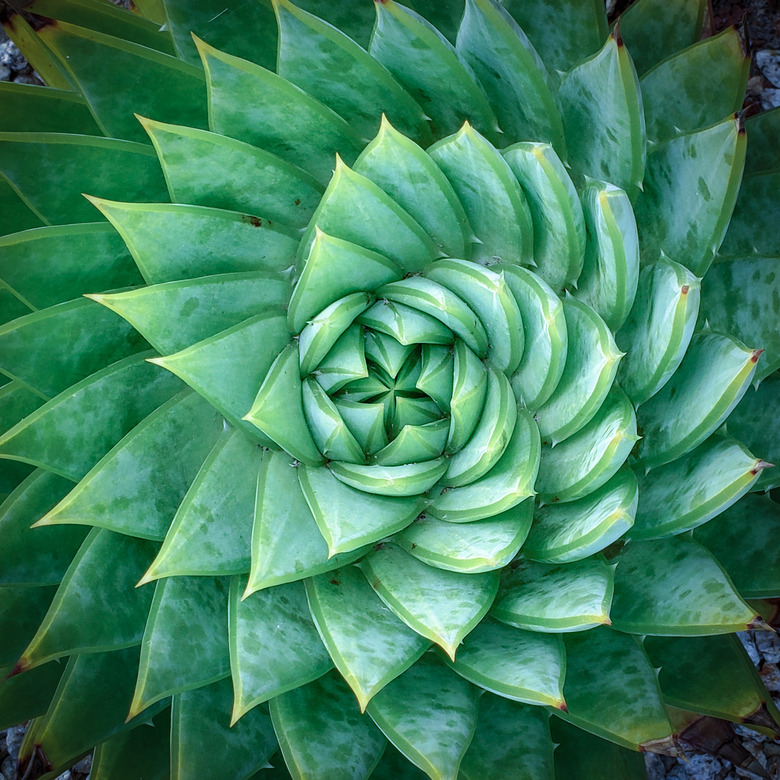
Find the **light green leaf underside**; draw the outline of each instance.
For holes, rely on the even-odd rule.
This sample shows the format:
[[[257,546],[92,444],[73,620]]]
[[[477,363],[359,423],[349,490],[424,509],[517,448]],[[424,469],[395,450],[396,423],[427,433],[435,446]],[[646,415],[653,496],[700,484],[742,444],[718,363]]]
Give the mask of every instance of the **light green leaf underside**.
[[[490,614],[497,619],[514,627],[543,632],[568,632],[585,630],[609,622],[609,614],[613,593],[614,570],[600,555],[575,562],[559,565],[525,562],[508,572],[502,583],[501,591]]]
[[[407,669],[428,649],[430,642],[408,627],[389,610],[373,591],[360,570],[353,566],[335,569],[305,582],[312,617],[334,663],[352,690],[362,711],[369,700],[389,682]]]
[[[96,529],[90,533],[69,567],[46,615],[20,660],[21,668],[37,666],[55,658],[73,653],[111,650],[138,644],[143,632],[143,627],[152,597],[151,589],[135,589],[135,583],[155,553],[155,545],[149,542]]]
[[[634,526],[629,536],[633,539],[651,539],[685,532],[706,522],[722,512],[741,498],[754,485],[763,464],[736,440],[713,436],[687,455],[639,477],[640,496]]]
[[[626,546],[616,558],[615,594],[611,615],[615,628],[633,633],[656,635],[676,635],[689,636],[730,633],[745,629],[756,616],[755,612],[742,600],[725,573],[711,555],[699,544],[686,536],[648,541],[635,541]]]
[[[543,705],[561,708],[563,701],[562,689],[566,666],[564,646],[560,637],[518,629],[496,621],[485,620],[466,639],[451,667],[469,681],[480,687],[513,700],[530,704]]]
[[[299,235],[292,228],[244,213],[194,205],[168,204],[138,204],[120,203],[93,198],[92,201],[109,220],[125,241],[141,273],[149,285],[220,274],[256,271],[272,272],[286,275],[293,266]]]
[[[274,698],[270,703],[271,718],[287,768],[296,780],[328,780],[339,778],[367,777],[379,761],[386,745],[386,740],[367,715],[362,714],[356,705],[351,691],[338,675],[330,674]]]
[[[155,368],[144,360],[146,352],[118,362],[88,377],[54,398],[21,421],[0,438],[0,457],[6,457],[37,465],[74,481],[84,476],[102,456],[140,421],[181,389],[181,383],[172,376]]]
[[[263,450],[239,431],[229,428],[224,430],[204,462],[177,511],[160,551],[144,577],[144,583],[163,577],[189,575],[224,575],[247,571],[250,562],[249,545],[253,520],[257,476],[263,457]]]
[[[633,750],[639,750],[643,744],[657,740],[670,740],[672,730],[664,709],[657,680],[657,674],[638,641],[633,637],[621,634],[605,626],[591,631],[571,635],[565,638],[567,655],[567,675],[564,692],[569,712],[555,713],[559,717],[591,733]]]
[[[475,731],[479,704],[477,689],[453,673],[432,655],[426,655],[409,670],[390,684],[369,703],[367,712],[392,743],[414,764],[423,769],[428,776],[440,780],[457,780],[459,766]]]
[[[175,396],[143,420],[108,453],[95,466],[66,497],[42,518],[39,524],[45,526],[74,523],[96,526],[142,538],[162,540],[179,505],[201,465],[215,443],[223,423],[221,416],[195,393],[186,391]]]
[[[230,671],[227,635],[227,602],[229,583],[228,578],[196,577],[171,577],[160,581],[156,584],[142,643],[136,687],[130,710],[132,715],[139,713],[155,702],[174,694],[206,685],[229,675]]]
[[[360,565],[373,589],[391,610],[415,631],[441,646],[450,657],[454,657],[458,646],[462,640],[479,622],[491,606],[498,587],[498,573],[465,574],[429,567],[393,544],[385,544],[364,558]]]
[[[303,583],[290,583],[263,590],[241,600],[238,578],[235,578],[231,589],[228,614],[229,624],[230,659],[234,693],[232,724],[237,721],[252,708],[266,701],[314,680],[326,673],[332,666],[332,662],[318,635],[310,615]]]

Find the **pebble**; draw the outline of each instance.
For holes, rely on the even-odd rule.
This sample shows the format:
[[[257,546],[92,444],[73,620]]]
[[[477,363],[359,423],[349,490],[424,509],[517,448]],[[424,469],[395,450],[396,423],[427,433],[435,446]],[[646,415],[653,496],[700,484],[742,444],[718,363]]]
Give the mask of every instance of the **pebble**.
[[[780,50],[763,49],[756,53],[756,64],[766,79],[770,81],[774,87],[780,87]]]

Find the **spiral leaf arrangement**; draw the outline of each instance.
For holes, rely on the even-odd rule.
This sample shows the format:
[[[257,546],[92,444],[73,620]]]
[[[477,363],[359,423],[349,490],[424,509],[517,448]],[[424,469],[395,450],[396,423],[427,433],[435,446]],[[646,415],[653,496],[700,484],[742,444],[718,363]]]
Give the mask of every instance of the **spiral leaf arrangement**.
[[[19,757],[26,778],[53,777],[96,746],[92,780],[132,778],[562,778],[645,777],[641,750],[675,754],[688,729],[720,718],[777,733],[779,714],[732,632],[768,626],[780,587],[780,510],[768,491],[776,487],[780,352],[777,232],[778,111],[743,121],[739,115],[749,65],[735,29],[699,42],[704,2],[639,0],[609,33],[600,2],[393,2],[136,2],[137,17],[98,0],[35,0],[3,11],[4,24],[50,87],[0,85],[0,213],[2,478],[0,603],[0,726],[32,719]],[[703,72],[724,86],[701,90]]]

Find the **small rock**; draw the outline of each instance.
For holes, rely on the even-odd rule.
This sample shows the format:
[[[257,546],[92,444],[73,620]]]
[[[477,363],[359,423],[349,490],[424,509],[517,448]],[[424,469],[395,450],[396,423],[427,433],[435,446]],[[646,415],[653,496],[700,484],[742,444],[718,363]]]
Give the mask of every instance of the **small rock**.
[[[766,663],[761,667],[760,672],[761,676],[768,690],[772,693],[780,693],[780,670],[776,664]]]
[[[737,635],[745,648],[753,664],[757,667],[760,663],[760,656],[755,644],[754,638],[750,632],[739,632]]]
[[[13,42],[10,40],[0,44],[0,64],[10,68],[14,72],[22,71],[30,65]]]
[[[16,761],[9,756],[7,756],[3,761],[0,767],[0,771],[5,778],[14,778],[16,775]]]
[[[759,631],[755,633],[754,639],[758,650],[766,661],[776,665],[780,663],[780,638],[776,633],[765,631]]]
[[[756,64],[766,78],[776,87],[780,87],[780,51],[776,50],[765,49],[757,52],[756,57]]]
[[[0,65],[0,81],[10,81],[11,72],[10,68],[4,65]]]
[[[7,750],[14,761],[18,758],[19,751],[26,729],[26,725],[12,726],[7,730],[6,739]]]
[[[90,773],[92,764],[92,754],[90,754],[77,763],[72,767],[72,771],[80,774],[87,775]]]
[[[681,763],[667,774],[667,780],[711,780],[719,776],[724,768],[724,764],[719,759],[706,755],[692,755],[688,765]]]

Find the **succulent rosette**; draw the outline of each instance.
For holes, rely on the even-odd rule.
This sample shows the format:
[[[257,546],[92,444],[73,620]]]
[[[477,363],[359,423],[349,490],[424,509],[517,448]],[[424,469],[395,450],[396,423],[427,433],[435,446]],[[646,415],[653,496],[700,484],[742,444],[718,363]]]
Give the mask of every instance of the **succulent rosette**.
[[[691,731],[731,720],[776,734],[778,713],[733,632],[767,626],[780,589],[776,471],[780,357],[777,219],[778,113],[739,118],[749,63],[735,29],[699,42],[704,2],[639,0],[610,32],[600,2],[367,2],[136,2],[137,16],[98,0],[37,0],[4,12],[4,24],[49,86],[0,85],[0,268],[4,325],[0,326],[2,507],[0,726],[32,719],[19,757],[26,778],[53,777],[96,746],[92,778],[483,778],[644,777],[643,750],[674,754]],[[723,85],[716,91],[701,88],[701,73]]]

